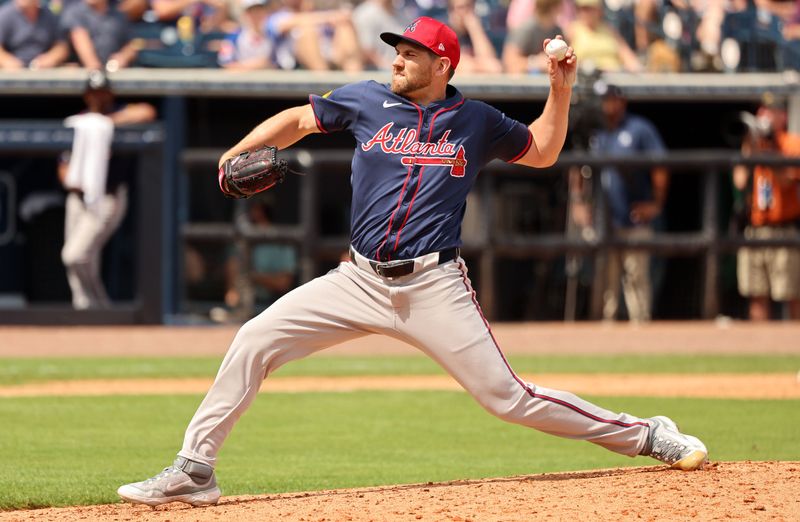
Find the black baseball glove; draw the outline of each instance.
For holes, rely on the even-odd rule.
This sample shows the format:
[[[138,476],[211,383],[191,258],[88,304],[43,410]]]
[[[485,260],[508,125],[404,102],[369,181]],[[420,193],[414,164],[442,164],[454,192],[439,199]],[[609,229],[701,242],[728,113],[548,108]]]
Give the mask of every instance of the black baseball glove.
[[[253,151],[245,151],[234,157],[226,160],[219,169],[219,186],[223,193],[228,197],[237,199],[246,198],[263,191],[270,189],[284,180],[288,167],[286,160],[277,159],[277,148],[272,146],[265,146]]]

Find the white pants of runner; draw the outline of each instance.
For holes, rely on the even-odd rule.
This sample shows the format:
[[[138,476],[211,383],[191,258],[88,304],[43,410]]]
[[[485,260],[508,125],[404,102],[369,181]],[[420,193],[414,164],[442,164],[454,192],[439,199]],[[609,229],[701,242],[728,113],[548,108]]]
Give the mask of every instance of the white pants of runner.
[[[214,382],[188,426],[180,456],[214,466],[218,452],[237,421],[256,397],[263,379],[282,365],[333,345],[369,334],[384,334],[413,345],[438,363],[489,412],[504,420],[563,437],[587,440],[619,453],[631,456],[639,454],[646,442],[650,427],[645,420],[623,413],[613,413],[581,399],[570,393],[548,389],[525,382],[514,373],[500,349],[479,307],[462,259],[458,258],[421,272],[393,279],[384,279],[349,262],[341,263],[338,268],[288,293],[240,329],[224,359]]]
[[[65,239],[61,254],[72,296],[73,307],[77,309],[108,308],[111,304],[102,281],[100,272],[102,249],[111,236],[121,223],[126,213],[128,199],[126,186],[120,185],[114,193],[104,195],[94,208],[87,207],[81,195],[71,192],[67,195],[65,215]]]

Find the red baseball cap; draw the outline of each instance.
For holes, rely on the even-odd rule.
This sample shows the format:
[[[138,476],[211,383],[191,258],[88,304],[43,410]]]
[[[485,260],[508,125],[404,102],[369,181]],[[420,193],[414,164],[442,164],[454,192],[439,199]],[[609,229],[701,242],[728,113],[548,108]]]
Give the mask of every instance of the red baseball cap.
[[[426,48],[438,56],[449,58],[455,71],[460,59],[460,46],[455,32],[447,25],[432,18],[423,16],[416,19],[405,29],[402,35],[386,32],[380,34],[381,40],[394,47],[403,40]]]

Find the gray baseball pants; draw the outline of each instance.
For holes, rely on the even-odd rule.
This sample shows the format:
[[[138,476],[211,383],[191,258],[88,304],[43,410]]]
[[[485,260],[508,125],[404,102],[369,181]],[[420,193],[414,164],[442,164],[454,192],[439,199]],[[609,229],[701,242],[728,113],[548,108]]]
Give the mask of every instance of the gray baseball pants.
[[[240,329],[224,359],[214,382],[188,426],[180,456],[214,466],[218,452],[236,422],[255,398],[263,379],[282,365],[337,344],[369,334],[384,334],[413,345],[438,363],[489,412],[504,420],[563,437],[587,440],[619,453],[631,456],[639,454],[646,442],[650,427],[645,420],[623,413],[613,413],[581,399],[570,393],[543,388],[523,381],[514,373],[496,342],[476,300],[463,260],[459,258],[409,275],[391,279],[381,278],[371,270],[343,261],[336,269],[288,293]]]

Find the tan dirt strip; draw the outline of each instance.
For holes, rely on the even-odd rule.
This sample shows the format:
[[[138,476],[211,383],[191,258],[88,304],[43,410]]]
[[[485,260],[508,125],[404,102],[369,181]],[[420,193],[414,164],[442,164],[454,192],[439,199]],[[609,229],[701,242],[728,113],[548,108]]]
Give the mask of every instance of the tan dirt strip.
[[[495,323],[491,330],[507,354],[600,354],[654,353],[675,354],[800,354],[800,321],[782,321],[755,323],[722,320],[718,321],[656,322],[640,325],[625,323]],[[90,356],[113,357],[156,356],[193,356],[224,355],[239,327],[227,325],[214,327],[204,326],[102,326],[80,327],[35,326],[0,326],[0,357],[73,357]],[[418,351],[399,341],[384,336],[370,335],[324,351],[324,355],[419,355]]]
[[[779,374],[544,374],[537,376],[522,374],[522,378],[543,387],[567,390],[578,394],[602,396],[634,396],[757,399],[800,399],[800,379],[797,374]],[[213,380],[204,378],[191,379],[138,379],[51,381],[0,387],[0,397],[71,396],[185,394],[204,394]],[[461,390],[460,386],[448,375],[426,376],[297,377],[279,377],[266,380],[261,391],[293,393],[308,392],[346,392],[372,390]]]

